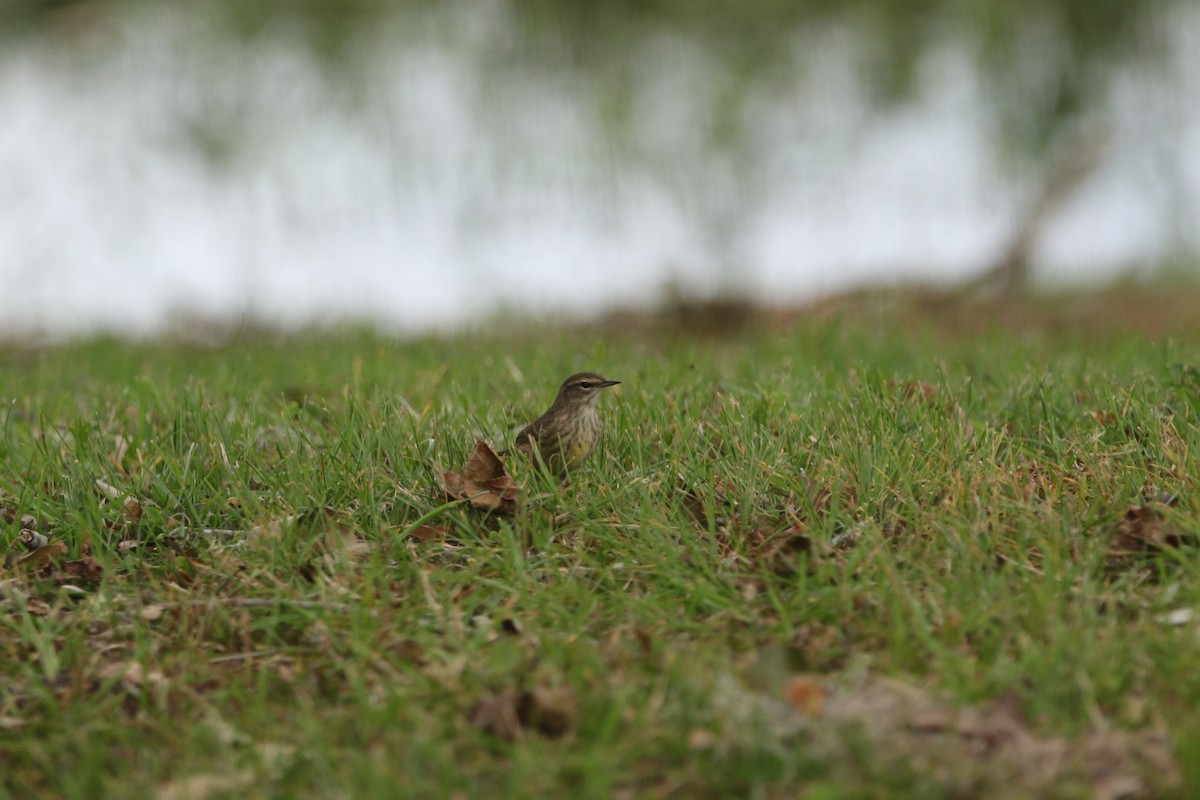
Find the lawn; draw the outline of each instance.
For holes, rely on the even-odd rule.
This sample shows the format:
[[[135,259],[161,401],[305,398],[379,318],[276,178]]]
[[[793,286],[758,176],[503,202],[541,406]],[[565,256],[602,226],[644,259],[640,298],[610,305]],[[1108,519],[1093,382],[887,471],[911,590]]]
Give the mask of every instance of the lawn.
[[[698,308],[563,327],[503,323],[447,338],[400,340],[365,331],[233,334],[217,343],[5,343],[0,358],[0,766],[9,795],[41,798],[400,797],[759,798],[1189,797],[1200,778],[1200,585],[1197,562],[1200,435],[1200,293],[1122,290],[1006,304],[944,306],[904,295],[854,298],[797,313]],[[600,400],[606,438],[567,482],[512,459],[507,467],[520,489],[512,513],[487,512],[447,497],[442,473],[461,470],[480,439],[500,448],[549,404],[561,379],[586,369],[623,381]]]

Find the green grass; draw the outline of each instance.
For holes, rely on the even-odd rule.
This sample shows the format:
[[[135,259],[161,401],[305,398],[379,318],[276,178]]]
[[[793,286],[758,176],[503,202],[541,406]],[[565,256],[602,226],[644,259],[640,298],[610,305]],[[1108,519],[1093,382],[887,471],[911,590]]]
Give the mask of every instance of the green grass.
[[[97,342],[0,351],[0,545],[17,556],[22,514],[67,551],[53,564],[5,567],[0,622],[0,764],[9,793],[29,797],[943,797],[1085,797],[1125,779],[1139,797],[1183,797],[1200,778],[1200,622],[1166,624],[1164,613],[1200,608],[1195,539],[1200,443],[1200,335],[1185,329],[1175,338],[1051,322],[1032,326],[973,320],[970,329],[897,312],[834,314],[711,336],[652,328],[637,336],[608,329],[534,330],[401,342],[363,332],[245,340],[213,348]],[[512,465],[525,490],[518,514],[499,518],[444,502],[438,470],[460,468],[480,437],[500,446],[547,405],[565,374],[593,368],[624,383],[601,401],[606,441],[567,485]],[[1125,510],[1166,492],[1178,500],[1160,514],[1185,547],[1116,559],[1108,548]],[[498,726],[478,704],[537,690],[559,690],[565,732],[531,719]],[[422,518],[449,535],[421,542],[408,534]],[[276,536],[252,531],[284,520]]]

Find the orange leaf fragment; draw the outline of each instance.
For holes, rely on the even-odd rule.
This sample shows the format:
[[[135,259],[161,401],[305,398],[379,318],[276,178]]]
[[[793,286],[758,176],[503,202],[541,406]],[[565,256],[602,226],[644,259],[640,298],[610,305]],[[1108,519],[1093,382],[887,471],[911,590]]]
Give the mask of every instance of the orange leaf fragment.
[[[427,541],[447,538],[451,536],[451,530],[444,526],[435,526],[426,524],[422,524],[410,532],[410,536],[420,541]]]
[[[819,717],[823,713],[826,696],[826,692],[819,682],[811,676],[799,675],[791,677],[784,690],[784,699],[795,709],[808,717]]]

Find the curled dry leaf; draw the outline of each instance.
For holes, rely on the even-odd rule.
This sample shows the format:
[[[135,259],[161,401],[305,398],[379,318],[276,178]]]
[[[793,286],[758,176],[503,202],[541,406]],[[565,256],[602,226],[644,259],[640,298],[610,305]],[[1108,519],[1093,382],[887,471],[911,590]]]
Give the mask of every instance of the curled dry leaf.
[[[49,544],[49,540],[47,536],[29,528],[24,528],[19,532],[18,541],[28,552],[32,552]]]
[[[448,471],[443,473],[443,484],[449,500],[467,500],[473,508],[501,513],[515,513],[520,488],[508,473],[502,460],[485,442],[479,441],[474,452],[465,464],[461,473]]]

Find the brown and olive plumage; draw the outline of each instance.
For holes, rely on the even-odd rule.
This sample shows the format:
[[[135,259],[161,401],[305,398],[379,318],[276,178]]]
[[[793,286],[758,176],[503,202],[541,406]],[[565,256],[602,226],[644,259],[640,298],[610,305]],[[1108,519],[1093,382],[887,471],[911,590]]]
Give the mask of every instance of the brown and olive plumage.
[[[548,410],[518,433],[513,448],[524,453],[535,462],[539,460],[556,473],[575,469],[594,449],[600,438],[601,422],[596,409],[596,403],[602,390],[621,382],[607,379],[595,373],[585,372],[572,375],[563,382],[553,403]]]

